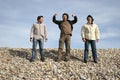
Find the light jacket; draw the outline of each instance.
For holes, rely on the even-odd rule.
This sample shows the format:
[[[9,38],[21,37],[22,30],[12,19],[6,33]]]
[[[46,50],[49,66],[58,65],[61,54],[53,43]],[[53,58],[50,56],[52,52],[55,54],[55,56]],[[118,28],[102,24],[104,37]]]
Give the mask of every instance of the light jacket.
[[[37,23],[33,24],[33,25],[31,29],[30,36],[31,38],[40,39],[48,39],[48,37],[46,29],[45,24],[41,23],[42,24],[38,23]]]
[[[100,35],[98,26],[96,24],[88,25],[90,24],[85,24],[82,26],[81,33],[82,38],[88,39],[89,40],[93,40],[100,39]]]

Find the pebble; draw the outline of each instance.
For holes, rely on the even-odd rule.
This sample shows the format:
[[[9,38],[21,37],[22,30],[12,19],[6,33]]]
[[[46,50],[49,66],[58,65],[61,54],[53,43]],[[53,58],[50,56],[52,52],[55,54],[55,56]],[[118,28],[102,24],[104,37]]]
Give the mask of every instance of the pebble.
[[[57,49],[52,48],[46,49],[45,50],[45,62],[40,61],[39,56],[39,50],[37,50],[37,56],[38,56],[35,61],[36,62],[29,62],[29,60],[31,57],[31,49],[27,48],[0,48],[0,80],[5,80],[9,79],[12,80],[120,80],[120,54],[120,50],[119,48],[103,49],[98,49],[97,51],[99,56],[99,60],[97,64],[93,62],[91,50],[89,52],[89,59],[88,63],[83,63],[83,58],[84,50],[82,49],[71,49],[71,57],[70,61],[66,62],[65,61],[55,62],[55,58],[57,57]]]

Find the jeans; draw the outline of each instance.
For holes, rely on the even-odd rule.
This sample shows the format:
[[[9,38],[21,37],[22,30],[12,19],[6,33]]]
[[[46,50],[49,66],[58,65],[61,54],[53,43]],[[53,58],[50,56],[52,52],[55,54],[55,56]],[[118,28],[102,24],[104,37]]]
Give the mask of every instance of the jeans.
[[[37,43],[39,43],[39,50],[41,58],[45,57],[44,56],[44,39],[41,39],[37,40],[33,38],[33,45],[32,54],[32,58],[30,59],[34,60],[36,57],[36,51]]]
[[[97,56],[96,47],[96,41],[94,40],[86,40],[85,45],[84,56],[84,60],[86,60],[87,62],[88,58],[89,46],[90,43],[91,45],[92,51],[92,55],[95,62],[97,60]]]

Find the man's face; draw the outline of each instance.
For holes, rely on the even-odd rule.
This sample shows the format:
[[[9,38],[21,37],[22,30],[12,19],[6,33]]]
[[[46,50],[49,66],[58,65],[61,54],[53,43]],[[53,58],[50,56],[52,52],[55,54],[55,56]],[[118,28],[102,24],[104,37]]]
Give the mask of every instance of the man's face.
[[[63,20],[66,21],[67,19],[67,15],[63,15]]]
[[[92,22],[92,18],[90,17],[88,17],[87,20],[90,25]]]
[[[37,21],[40,23],[44,22],[43,21],[43,17],[42,17]]]

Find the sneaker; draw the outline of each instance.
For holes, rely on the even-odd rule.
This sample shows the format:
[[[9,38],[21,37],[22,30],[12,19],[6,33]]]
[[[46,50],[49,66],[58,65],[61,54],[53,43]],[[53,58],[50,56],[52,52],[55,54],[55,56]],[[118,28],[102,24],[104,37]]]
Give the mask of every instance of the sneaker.
[[[96,59],[94,62],[97,63]]]
[[[64,61],[66,62],[70,60],[69,58],[65,58]]]
[[[41,61],[44,62],[45,62],[45,58],[41,58]]]
[[[87,60],[84,60],[84,63],[87,63]]]
[[[61,56],[57,56],[56,61],[56,62],[60,62],[61,60]]]
[[[57,57],[55,61],[58,62],[60,62],[62,60],[58,58]]]
[[[34,62],[34,60],[32,59],[30,59],[30,62]]]

